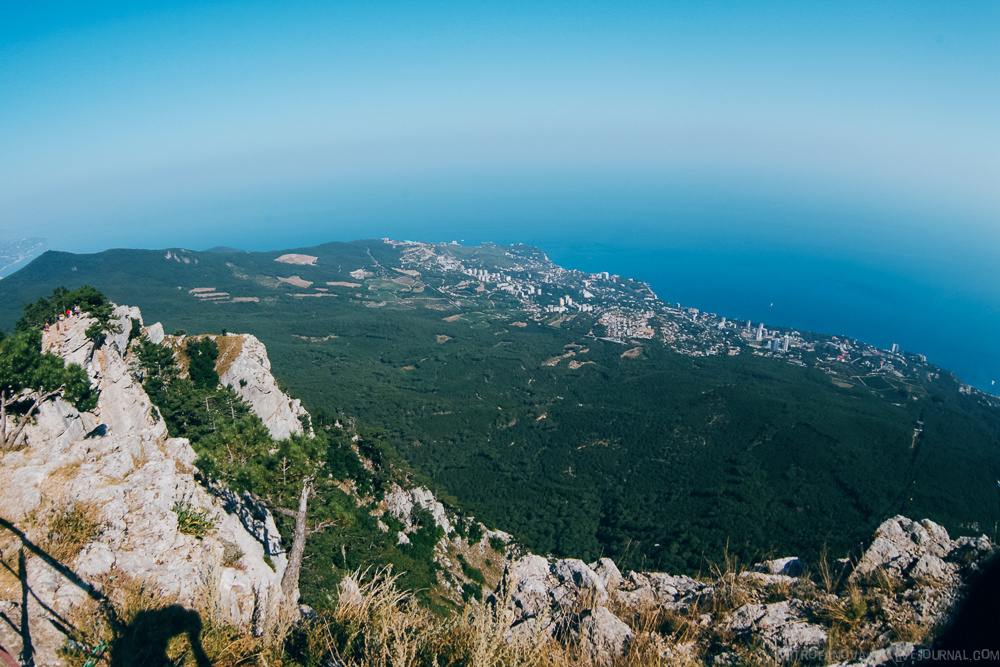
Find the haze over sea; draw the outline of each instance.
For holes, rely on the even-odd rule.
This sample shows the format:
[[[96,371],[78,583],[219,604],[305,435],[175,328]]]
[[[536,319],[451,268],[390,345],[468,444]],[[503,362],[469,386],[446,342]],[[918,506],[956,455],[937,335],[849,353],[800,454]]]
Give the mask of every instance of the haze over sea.
[[[278,3],[249,0],[77,3],[7,3],[0,17],[0,238],[47,237],[53,249],[92,253],[109,247],[278,249],[368,237],[534,244],[566,267],[617,273],[649,282],[662,299],[740,319],[855,337],[886,349],[896,342],[987,391],[998,392],[1000,311],[1000,91],[1000,3],[990,0],[846,0],[837,3],[765,2],[630,2],[397,3],[390,0]]]

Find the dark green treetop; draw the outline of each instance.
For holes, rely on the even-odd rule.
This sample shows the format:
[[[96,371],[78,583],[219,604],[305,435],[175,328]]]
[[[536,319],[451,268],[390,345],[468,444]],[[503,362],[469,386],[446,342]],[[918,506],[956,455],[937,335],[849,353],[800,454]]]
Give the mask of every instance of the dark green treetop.
[[[41,352],[41,332],[36,329],[30,329],[5,338],[0,341],[0,447],[5,449],[15,445],[28,421],[43,401],[59,394],[80,411],[92,410],[96,406],[97,396],[92,390],[86,372],[76,364],[66,365],[62,359],[54,354]],[[12,430],[7,429],[8,415],[15,417]]]

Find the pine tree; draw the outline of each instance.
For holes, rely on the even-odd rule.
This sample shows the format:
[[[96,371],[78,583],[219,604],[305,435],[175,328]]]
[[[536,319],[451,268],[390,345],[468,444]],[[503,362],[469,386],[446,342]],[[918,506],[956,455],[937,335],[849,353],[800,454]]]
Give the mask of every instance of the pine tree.
[[[82,411],[91,410],[96,404],[97,396],[91,389],[89,379],[83,369],[75,364],[65,365],[62,359],[54,354],[41,352],[41,332],[36,329],[30,329],[0,340],[0,449],[9,449],[16,445],[26,426],[42,402],[56,396],[61,396]],[[12,418],[12,428],[8,428],[8,417]]]

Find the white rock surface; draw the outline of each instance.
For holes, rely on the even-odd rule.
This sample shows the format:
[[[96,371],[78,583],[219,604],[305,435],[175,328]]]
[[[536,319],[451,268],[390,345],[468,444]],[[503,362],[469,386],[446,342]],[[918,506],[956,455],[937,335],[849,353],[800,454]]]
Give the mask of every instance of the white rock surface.
[[[599,606],[590,610],[581,621],[579,631],[582,654],[594,665],[609,666],[624,652],[634,635],[629,627],[603,606]]]
[[[884,568],[898,576],[913,578],[928,578],[944,583],[954,583],[963,562],[974,561],[989,553],[992,547],[988,539],[984,537],[976,538],[963,537],[953,541],[943,527],[929,520],[918,522],[902,516],[897,516],[883,522],[877,530],[875,539],[863,555],[851,576],[856,577],[869,573],[878,568]]]
[[[287,438],[291,435],[304,433],[299,417],[308,415],[298,399],[291,399],[279,389],[270,371],[271,367],[265,346],[252,334],[231,334],[226,338],[237,338],[233,347],[235,354],[221,353],[217,365],[222,384],[231,386],[238,395],[246,401],[261,418],[273,437],[279,440]],[[219,342],[221,337],[213,337]]]
[[[799,577],[804,571],[804,565],[798,557],[786,557],[782,558],[766,561],[755,566],[755,571],[766,574],[777,575],[783,575],[793,577]]]
[[[160,322],[156,322],[145,329],[145,335],[153,344],[160,344],[164,340],[165,334],[162,324]]]
[[[222,620],[248,628],[260,617],[278,583],[286,563],[284,555],[273,550],[270,557],[277,571],[264,563],[265,545],[245,529],[240,514],[253,513],[236,499],[224,499],[210,493],[193,479],[195,454],[187,440],[167,438],[167,429],[122,357],[131,329],[130,317],[142,321],[138,310],[118,307],[115,312],[121,332],[112,331],[103,346],[94,351],[84,333],[93,320],[83,317],[70,318],[58,332],[52,327],[42,340],[45,349],[89,362],[87,370],[101,394],[94,414],[81,414],[61,399],[41,405],[36,424],[27,427],[25,447],[0,455],[0,515],[26,534],[26,539],[44,551],[47,547],[48,523],[56,513],[70,507],[93,507],[99,524],[97,537],[77,554],[66,557],[59,570],[33,554],[26,561],[27,581],[30,588],[28,618],[38,666],[62,664],[55,652],[66,640],[50,619],[73,617],[73,609],[88,599],[82,583],[110,573],[146,581],[150,589],[190,607],[212,600]],[[205,510],[215,523],[203,540],[180,532],[175,507],[178,503]],[[0,606],[9,602],[7,614],[16,625],[20,623],[21,586],[16,579],[0,588]],[[9,625],[1,624],[0,643],[19,651],[21,640]],[[17,551],[19,541],[5,530],[0,545],[5,556]],[[265,514],[261,522],[272,537],[278,535],[272,518]],[[264,540],[274,550],[275,540]]]
[[[382,502],[382,509],[404,524],[404,532],[412,532],[419,528],[414,524],[412,513],[414,508],[418,507],[431,512],[436,525],[443,528],[446,536],[451,533],[453,529],[444,507],[436,498],[430,490],[424,487],[419,487],[411,489],[404,489],[397,485],[393,484]]]

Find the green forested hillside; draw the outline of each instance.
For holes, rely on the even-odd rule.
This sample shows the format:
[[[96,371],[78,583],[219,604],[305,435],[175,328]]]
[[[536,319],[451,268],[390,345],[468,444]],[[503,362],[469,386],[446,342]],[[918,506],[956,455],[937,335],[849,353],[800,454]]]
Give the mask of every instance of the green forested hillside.
[[[147,322],[162,321],[167,332],[216,333],[223,329],[256,334],[267,346],[275,374],[312,409],[325,408],[383,430],[393,448],[479,519],[511,532],[534,549],[589,559],[608,554],[625,567],[696,571],[728,549],[746,558],[771,552],[809,557],[825,542],[834,554],[853,547],[892,513],[933,518],[953,531],[993,533],[1000,514],[1000,412],[977,394],[964,392],[951,374],[936,371],[905,382],[859,383],[814,364],[802,367],[750,353],[702,357],[677,353],[657,340],[616,342],[601,339],[594,312],[526,315],[506,292],[459,284],[431,264],[417,272],[400,271],[405,246],[365,241],[270,253],[114,250],[94,255],[46,254],[0,284],[0,325],[9,331],[22,306],[59,286],[93,285],[117,302],[140,306]],[[487,262],[505,271],[517,269],[518,257],[491,247],[449,250],[449,257]],[[307,255],[315,265],[274,261],[287,254]]]

